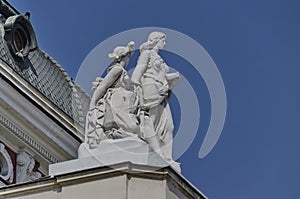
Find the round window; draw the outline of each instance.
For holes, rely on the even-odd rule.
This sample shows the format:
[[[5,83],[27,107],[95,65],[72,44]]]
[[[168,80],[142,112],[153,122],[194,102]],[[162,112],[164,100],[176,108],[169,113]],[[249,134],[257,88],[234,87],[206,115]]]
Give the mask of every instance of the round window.
[[[14,41],[15,49],[19,52],[23,53],[24,52],[27,45],[27,37],[25,31],[24,32],[23,28],[19,27],[15,29],[13,37]]]
[[[37,48],[37,43],[35,34],[32,26],[30,22],[26,16],[22,15],[15,15],[6,19],[4,26],[5,33],[4,38],[6,41],[12,56],[20,61],[21,66],[27,56],[28,56],[29,52]]]

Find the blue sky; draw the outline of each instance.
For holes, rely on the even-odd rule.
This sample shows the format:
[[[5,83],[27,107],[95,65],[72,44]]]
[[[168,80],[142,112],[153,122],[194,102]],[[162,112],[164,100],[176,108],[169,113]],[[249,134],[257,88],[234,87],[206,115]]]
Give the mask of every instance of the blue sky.
[[[56,0],[48,1],[33,0],[29,1],[9,0],[10,3],[23,13],[31,11],[31,21],[35,29],[40,47],[57,60],[74,79],[81,64],[89,52],[102,41],[118,33],[129,29],[150,26],[169,28],[184,33],[199,42],[207,51],[216,63],[223,78],[227,95],[227,113],[226,122],[221,136],[217,144],[211,153],[203,159],[198,159],[198,152],[209,123],[210,113],[210,101],[207,89],[201,77],[194,77],[190,74],[191,81],[196,83],[192,86],[199,89],[197,93],[201,107],[201,120],[198,134],[192,145],[179,160],[182,164],[183,175],[210,198],[217,199],[226,198],[241,199],[264,198],[297,198],[300,184],[300,163],[299,159],[300,145],[300,119],[299,115],[300,109],[300,61],[299,57],[300,49],[299,1],[293,0],[254,0],[250,1],[238,0],[223,0],[161,1],[155,0],[149,1],[127,0],[104,1],[92,0],[86,1],[68,0],[60,1]],[[184,73],[190,73],[188,67]]]

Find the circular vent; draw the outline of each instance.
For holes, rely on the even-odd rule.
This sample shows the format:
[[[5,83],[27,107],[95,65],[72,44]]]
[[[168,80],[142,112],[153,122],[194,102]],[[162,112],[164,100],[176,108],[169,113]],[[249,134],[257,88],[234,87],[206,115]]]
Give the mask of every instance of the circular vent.
[[[32,26],[30,22],[25,16],[21,15],[16,15],[8,18],[5,23],[4,27],[5,33],[4,37],[7,43],[9,48],[12,55],[20,61],[21,61],[28,56],[29,52],[37,48],[37,46],[36,37]]]
[[[19,27],[15,29],[13,35],[14,44],[17,51],[22,53],[23,52],[24,52],[27,45],[28,41],[26,34],[22,27]]]

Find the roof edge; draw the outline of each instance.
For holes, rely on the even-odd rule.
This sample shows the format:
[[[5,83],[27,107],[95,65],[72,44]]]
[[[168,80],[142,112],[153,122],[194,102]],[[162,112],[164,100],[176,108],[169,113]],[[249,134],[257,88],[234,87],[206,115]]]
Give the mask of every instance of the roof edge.
[[[12,6],[7,0],[0,0],[0,9],[1,13],[2,13],[6,16],[4,17],[9,17],[15,15],[19,15],[20,13],[17,9]]]

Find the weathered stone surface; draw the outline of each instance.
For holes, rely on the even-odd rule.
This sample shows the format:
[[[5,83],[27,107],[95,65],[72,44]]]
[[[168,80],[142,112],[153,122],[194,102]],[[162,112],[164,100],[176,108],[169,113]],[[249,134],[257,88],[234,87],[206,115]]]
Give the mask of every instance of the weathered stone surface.
[[[106,140],[101,142],[97,148],[98,149],[90,150],[87,144],[82,144],[79,149],[79,158],[77,159],[59,163],[50,165],[49,168],[49,175],[58,175],[92,168],[96,168],[100,166],[110,166],[121,163],[126,162],[130,162],[134,164],[141,165],[146,165],[156,167],[164,167],[168,166],[168,163],[160,157],[157,153],[153,152],[147,143],[137,138],[128,138],[113,140]]]
[[[18,183],[25,182],[38,179],[42,176],[40,172],[36,171],[38,166],[35,161],[33,157],[31,155],[24,151],[20,151],[17,156],[17,165],[16,182]]]

